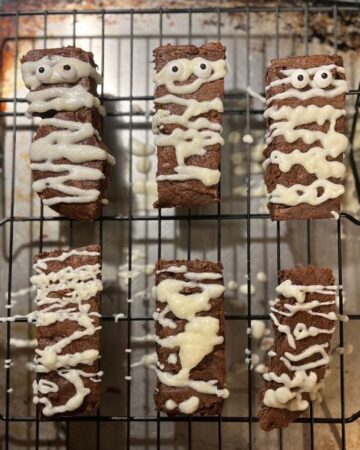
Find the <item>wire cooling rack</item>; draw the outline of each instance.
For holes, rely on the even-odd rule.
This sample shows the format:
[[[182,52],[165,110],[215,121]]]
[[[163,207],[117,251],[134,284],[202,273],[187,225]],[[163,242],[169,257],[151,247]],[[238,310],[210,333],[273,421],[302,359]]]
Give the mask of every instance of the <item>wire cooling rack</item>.
[[[127,96],[105,96],[106,84],[101,86],[101,98],[104,103],[126,103],[130,108],[130,112],[110,112],[107,117],[128,115],[127,129],[129,134],[129,187],[133,182],[133,132],[135,128],[134,117],[138,114],[133,109],[133,103],[139,101],[149,102],[149,109],[154,96],[138,94],[134,74],[139,68],[134,66],[134,21],[137,15],[150,15],[152,23],[158,26],[158,39],[150,45],[161,45],[167,38],[163,28],[164,17],[170,15],[175,22],[179,14],[186,15],[188,22],[188,42],[192,43],[194,34],[193,23],[194,17],[204,14],[212,15],[217,30],[211,39],[222,39],[222,18],[240,13],[245,16],[244,40],[246,59],[246,86],[250,84],[252,14],[262,13],[265,21],[270,14],[274,18],[275,57],[281,54],[279,35],[280,22],[284,13],[295,12],[303,14],[303,43],[304,55],[309,52],[309,15],[320,11],[327,12],[331,20],[334,53],[338,45],[338,15],[360,14],[360,5],[326,4],[315,6],[304,3],[299,6],[279,7],[198,8],[156,9],[59,10],[22,12],[18,11],[0,13],[1,21],[11,21],[13,33],[9,38],[14,44],[14,85],[13,96],[0,98],[0,104],[11,103],[11,108],[1,109],[0,116],[7,117],[11,122],[11,167],[7,174],[11,178],[10,205],[9,212],[4,211],[0,226],[9,232],[2,231],[8,256],[7,265],[7,292],[12,293],[15,225],[39,224],[39,237],[36,250],[41,251],[46,243],[43,226],[47,222],[65,222],[69,224],[69,246],[74,242],[74,222],[66,218],[44,215],[44,208],[40,204],[40,215],[23,216],[16,213],[17,145],[18,119],[25,114],[19,110],[19,105],[26,99],[18,97],[17,84],[19,65],[19,43],[23,38],[19,24],[24,17],[29,22],[41,19],[43,30],[43,48],[49,46],[48,23],[50,16],[70,16],[72,21],[72,41],[75,46],[77,42],[77,19],[83,15],[97,18],[100,28],[101,56],[100,64],[103,78],[112,56],[105,52],[106,20],[109,15],[122,15],[128,17],[130,34],[129,62],[129,91]],[[196,221],[206,221],[211,230],[216,230],[216,257],[221,261],[222,243],[222,224],[226,221],[244,223],[246,235],[246,273],[251,275],[252,263],[252,226],[257,221],[270,221],[268,214],[253,212],[251,208],[250,181],[250,144],[244,144],[246,155],[247,184],[246,209],[243,213],[222,212],[222,204],[218,203],[216,213],[185,211],[170,216],[161,211],[139,215],[134,208],[132,190],[128,192],[128,213],[124,215],[106,215],[98,220],[98,242],[102,245],[104,237],[104,224],[110,222],[126,224],[128,254],[133,254],[133,223],[138,222],[151,223],[157,225],[157,257],[162,258],[163,226],[169,221],[182,222],[186,228],[187,258],[192,258],[192,227]],[[254,425],[257,421],[253,391],[253,374],[249,366],[247,370],[247,415],[241,415],[212,417],[170,418],[154,414],[136,417],[132,412],[131,378],[126,380],[126,389],[123,395],[126,413],[120,416],[103,415],[100,409],[90,416],[51,419],[65,424],[65,448],[71,448],[70,426],[73,422],[96,423],[96,435],[93,448],[100,449],[103,428],[108,422],[121,423],[124,427],[124,445],[117,448],[132,448],[131,428],[135,422],[156,423],[155,448],[163,448],[162,429],[164,422],[183,422],[187,424],[186,448],[193,448],[193,423],[198,422],[207,422],[215,424],[217,430],[216,437],[207,448],[227,449],[223,436],[223,427],[227,424],[246,424],[246,448],[254,449]],[[344,356],[340,354],[339,376],[340,384],[339,400],[341,413],[336,417],[315,417],[311,404],[308,417],[302,417],[295,421],[305,424],[306,440],[310,449],[314,449],[314,436],[317,424],[339,424],[341,449],[347,448],[346,437],[346,427],[360,417],[360,410],[349,416],[345,416],[345,377]],[[27,448],[43,448],[42,430],[43,422],[38,415],[18,416],[15,407],[11,405],[10,389],[14,368],[9,367],[5,372],[4,410],[0,413],[0,420],[4,430],[4,449],[11,449],[11,426],[17,422],[31,423],[35,428],[35,439]],[[337,276],[340,286],[343,281],[343,262],[341,236],[341,226],[344,221],[349,221],[359,227],[360,222],[350,214],[342,213],[336,225]],[[252,314],[251,289],[252,278],[247,276],[247,314],[226,314],[226,321],[242,321],[249,328],[253,319],[269,320],[268,315]],[[225,115],[245,118],[245,131],[250,134],[252,115],[261,113],[261,110],[252,108],[249,93],[245,93],[245,106],[237,109],[225,108]],[[118,320],[127,325],[127,347],[131,348],[132,326],[135,321],[152,322],[151,311],[145,316],[134,316],[131,305],[128,301],[126,314]],[[9,343],[15,323],[26,323],[26,317],[17,317],[14,322],[6,321],[0,324],[5,330],[6,345],[5,358],[10,360],[13,352]],[[354,101],[355,108],[350,135],[351,145],[354,141],[360,102],[360,90],[352,89],[347,98]],[[281,224],[276,222],[276,259],[277,271],[282,267]],[[307,263],[312,262],[312,223],[308,221],[306,227],[306,241]],[[350,164],[355,177],[357,193],[360,199],[360,185],[352,145],[350,151]],[[127,352],[125,359],[127,376],[132,377],[131,353]],[[340,346],[344,347],[344,325],[341,320],[338,325]],[[244,94],[225,92],[225,99],[244,98]],[[102,315],[103,327],[115,320],[112,315]],[[127,289],[127,297],[131,300],[133,293],[132,281],[130,277]],[[282,431],[278,433],[277,448],[284,448]],[[11,316],[11,295],[7,295],[7,317]],[[339,295],[339,313],[343,314],[343,299],[341,289]],[[253,344],[250,334],[247,338],[247,346],[251,351]],[[350,320],[360,320],[360,314],[350,314]],[[128,259],[128,270],[132,271],[132,258]]]

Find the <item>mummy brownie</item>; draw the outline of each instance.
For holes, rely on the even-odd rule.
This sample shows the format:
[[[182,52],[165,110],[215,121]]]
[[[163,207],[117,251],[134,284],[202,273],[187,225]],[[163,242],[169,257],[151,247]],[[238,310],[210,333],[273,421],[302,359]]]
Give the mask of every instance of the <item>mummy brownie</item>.
[[[224,314],[223,297],[224,289],[221,263],[214,263],[206,261],[159,260],[156,266],[156,311],[153,317],[156,321],[157,365],[156,370],[158,379],[156,392],[154,396],[157,409],[169,415],[216,415],[221,413],[224,399],[228,397],[229,393],[225,386],[224,341]]]
[[[154,50],[155,74],[155,114],[152,127],[155,135],[155,143],[157,147],[158,167],[157,175],[158,197],[155,207],[189,207],[208,204],[219,200],[218,193],[220,154],[223,139],[221,135],[223,115],[224,78],[227,72],[225,49],[221,43],[209,43],[199,47],[192,45],[165,45]]]
[[[109,165],[114,164],[114,159],[101,139],[102,117],[105,112],[96,91],[97,84],[101,82],[101,77],[96,69],[92,53],[73,47],[55,49],[31,50],[21,58],[24,84],[31,90],[27,97],[29,114],[42,116],[43,120],[40,123],[30,150],[30,156],[34,190],[42,199],[44,204],[63,215],[73,219],[89,221],[98,218],[102,211],[102,206],[105,202],[106,178]]]
[[[36,273],[30,280],[37,290],[36,298],[37,310],[33,313],[37,329],[37,346],[34,360],[37,377],[33,385],[34,401],[41,409],[42,415],[48,417],[56,415],[72,415],[95,409],[99,406],[101,374],[98,365],[100,345],[99,329],[100,292],[102,291],[100,246],[90,245],[86,247],[69,250],[57,250],[35,256],[34,267]]]
[[[344,135],[345,125],[345,95],[347,91],[347,84],[341,56],[314,55],[314,56],[295,57],[273,60],[266,74],[266,90],[267,106],[264,116],[268,120],[269,128],[266,141],[267,146],[264,152],[265,181],[268,195],[268,205],[272,220],[333,218],[339,213],[341,196],[344,191],[342,181],[345,171],[343,156],[349,142]]]
[[[261,428],[267,431],[276,428],[285,428],[308,408],[310,400],[314,400],[318,398],[323,387],[325,372],[330,359],[330,341],[335,329],[335,324],[337,319],[335,295],[337,288],[334,283],[334,278],[331,269],[309,266],[304,268],[296,268],[280,271],[280,284],[276,290],[278,297],[271,308],[270,317],[272,321],[275,335],[274,346],[269,353],[270,361],[268,367],[268,371],[264,373],[265,385],[259,396],[259,402],[261,406],[259,413],[259,421]]]

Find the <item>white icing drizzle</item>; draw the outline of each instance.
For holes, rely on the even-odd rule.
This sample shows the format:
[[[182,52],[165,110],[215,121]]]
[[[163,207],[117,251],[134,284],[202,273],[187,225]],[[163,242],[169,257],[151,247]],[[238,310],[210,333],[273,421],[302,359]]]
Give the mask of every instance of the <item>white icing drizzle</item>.
[[[318,381],[316,373],[310,370],[329,364],[330,358],[328,352],[329,342],[310,345],[301,352],[296,354],[288,352],[284,352],[280,359],[288,369],[294,372],[294,376],[290,377],[286,374],[277,375],[273,372],[268,372],[263,375],[265,380],[275,382],[282,385],[276,389],[268,389],[265,393],[264,402],[266,406],[294,411],[304,411],[308,406],[308,401],[304,400],[302,394],[307,392],[313,401],[319,395],[319,391],[322,387],[322,381]],[[300,311],[313,315],[319,316],[327,320],[333,321],[337,319],[335,312],[321,313],[312,309],[325,306],[335,305],[335,294],[338,287],[333,285],[328,286],[318,285],[310,285],[306,286],[293,284],[290,280],[285,280],[276,289],[277,293],[286,298],[293,298],[297,302],[293,304],[281,303],[284,310],[280,310],[275,307],[281,300],[276,299],[271,309],[270,317],[279,332],[286,335],[288,344],[291,348],[296,349],[296,341],[322,334],[333,334],[335,327],[327,328],[321,328],[314,326],[308,326],[301,322],[297,322],[294,327],[281,323],[276,314],[286,317],[291,317]],[[306,294],[313,293],[324,295],[330,295],[334,297],[333,301],[306,300]],[[317,360],[301,364],[305,360],[315,355],[321,355]],[[271,351],[268,356],[276,356],[275,352]]]
[[[263,103],[266,103],[266,98],[261,95],[253,89],[252,90],[251,86],[247,86],[246,91],[250,96],[259,100]]]
[[[178,360],[177,355],[176,353],[172,353],[168,356],[167,361],[171,364],[176,364]]]
[[[267,99],[266,103],[268,104],[275,100],[281,100],[289,98],[297,98],[302,100],[306,100],[313,97],[329,97],[331,98],[342,94],[347,91],[347,84],[346,80],[335,80],[329,72],[335,69],[338,73],[346,73],[343,67],[332,64],[305,69],[286,69],[281,71],[286,77],[271,82],[266,86],[266,90],[276,86],[289,84],[293,85],[288,90],[274,95]],[[321,74],[321,72],[327,72],[328,77],[327,86],[323,86],[319,85],[319,77],[315,74],[317,73]],[[301,88],[310,87],[310,89],[304,90],[299,90],[301,87],[296,85],[296,76],[301,73],[304,78],[304,84]],[[332,85],[333,89],[328,90],[324,90],[324,88]],[[314,75],[313,79],[309,78]]]
[[[187,414],[191,414],[197,410],[199,405],[199,398],[196,396],[191,396],[190,398],[182,402],[178,405],[180,412]]]
[[[260,320],[252,320],[251,323],[250,333],[252,337],[259,340],[260,339],[266,334],[266,326],[264,321]]]
[[[29,114],[38,113],[44,113],[51,110],[62,111],[75,111],[83,107],[98,109],[99,113],[104,116],[105,114],[105,108],[102,106],[99,98],[86,90],[82,85],[76,85],[72,87],[52,87],[36,91],[31,91],[27,94],[26,98],[29,103],[29,106],[27,111]]]
[[[219,277],[213,277],[208,273],[183,272],[183,266],[177,267],[173,266],[162,270],[175,273],[183,273],[190,281],[186,281],[171,279],[164,279],[156,286],[156,296],[158,301],[166,304],[165,308],[154,316],[162,326],[176,328],[176,322],[165,317],[169,311],[179,318],[187,320],[184,331],[164,338],[156,337],[156,342],[160,345],[170,349],[179,348],[179,360],[182,368],[175,375],[160,368],[155,368],[159,381],[167,386],[190,387],[199,392],[211,394],[225,398],[229,395],[228,389],[219,389],[217,386],[218,380],[203,381],[190,379],[190,371],[199,364],[207,354],[210,354],[215,346],[223,343],[223,336],[219,336],[219,319],[209,316],[196,316],[197,313],[210,310],[211,306],[210,300],[221,296],[224,291],[224,286],[217,284],[202,284],[201,280],[222,278],[221,273]],[[197,410],[198,404],[195,399],[190,400],[181,409],[179,404],[180,411],[189,414]],[[200,288],[201,292],[185,295],[181,293],[186,288]],[[175,364],[178,358],[173,353],[169,355],[169,363]],[[173,354],[175,358],[170,360]]]
[[[268,389],[265,393],[263,401],[265,405],[281,409],[287,409],[291,411],[303,411],[309,406],[308,401],[304,400],[302,396],[303,393],[309,393],[311,400],[315,400],[317,393],[322,386],[321,383],[317,383],[317,377],[314,371],[308,374],[304,371],[296,371],[292,379],[285,373],[278,376],[273,372],[264,373],[263,376],[266,381],[273,381],[283,386],[276,389]]]
[[[195,317],[196,313],[210,310],[211,306],[210,301],[211,298],[217,298],[224,293],[224,286],[217,284],[205,284],[194,282],[187,282],[180,280],[170,279],[166,279],[161,281],[156,288],[156,294],[159,301],[167,304],[167,308],[178,318],[187,320],[189,321]],[[189,288],[201,288],[203,292],[185,295],[180,292],[186,287]]]
[[[43,84],[74,83],[85,77],[92,77],[98,85],[102,83],[102,78],[95,68],[89,63],[73,57],[66,57],[59,55],[48,55],[36,61],[28,61],[23,63],[21,67],[22,75],[25,85],[32,90],[36,89]]]
[[[10,346],[14,347],[15,348],[36,348],[37,346],[37,340],[35,339],[26,339],[10,338]]]
[[[154,351],[154,353],[146,354],[142,356],[140,360],[132,363],[131,366],[132,368],[141,366],[148,367],[153,367],[158,361],[157,355]]]
[[[276,136],[282,136],[287,143],[293,143],[300,139],[308,145],[320,142],[320,146],[312,147],[305,152],[295,149],[288,154],[275,149],[264,163],[265,168],[270,164],[277,164],[282,172],[286,173],[295,165],[301,165],[308,172],[316,176],[317,180],[307,186],[298,184],[288,187],[278,184],[272,192],[268,192],[268,199],[270,203],[279,203],[291,206],[295,206],[301,203],[306,203],[314,206],[343,195],[344,189],[342,185],[328,181],[331,177],[341,179],[345,173],[345,165],[338,161],[329,161],[327,157],[336,158],[344,153],[348,145],[347,137],[335,130],[336,121],[345,114],[345,109],[337,109],[328,104],[323,106],[311,105],[305,106],[299,105],[294,108],[286,105],[278,107],[270,106],[266,109],[264,116],[272,121],[266,141],[269,145]],[[285,78],[272,81],[266,88],[289,84],[293,86],[283,92],[278,93],[270,97],[267,101],[267,105],[271,104],[273,100],[281,100],[295,97],[301,100],[305,100],[316,97],[332,98],[347,92],[347,80],[334,80],[332,74],[332,70],[344,73],[344,68],[332,64],[304,70],[300,69],[281,70]],[[306,125],[313,123],[323,126],[327,121],[329,125],[328,132],[305,129]],[[319,196],[319,189],[324,190]],[[301,90],[308,86],[308,90]]]
[[[213,111],[223,112],[223,104],[219,98],[201,102],[195,99],[180,97],[176,94],[190,94],[198,90],[203,84],[223,78],[227,73],[226,60],[210,61],[201,58],[195,58],[191,60],[181,59],[171,61],[160,71],[156,73],[154,78],[156,86],[165,85],[170,93],[155,99],[155,102],[162,105],[175,104],[185,108],[182,115],[171,114],[170,110],[159,108],[153,118],[153,132],[156,136],[154,143],[159,147],[171,146],[175,148],[177,164],[173,174],[161,175],[157,177],[157,181],[170,180],[181,181],[191,179],[196,179],[200,181],[206,186],[211,186],[217,184],[220,178],[219,170],[196,166],[186,165],[186,159],[192,155],[204,156],[206,152],[206,147],[218,144],[223,145],[224,141],[220,134],[222,130],[221,125],[206,118],[197,116]],[[162,134],[162,129],[168,124],[178,126],[169,134]],[[193,74],[197,77],[193,82],[181,85],[177,84],[188,79]]]
[[[272,203],[279,203],[291,206],[295,206],[302,203],[306,203],[313,206],[318,205],[330,199],[336,198],[343,194],[344,188],[342,185],[333,183],[328,180],[317,180],[307,186],[296,184],[288,187],[278,184],[274,190],[268,194],[269,201]],[[319,189],[324,190],[320,196],[319,194]]]
[[[295,298],[297,302],[302,303],[305,301],[305,293],[316,293],[324,295],[334,295],[339,288],[338,286],[334,285],[325,286],[319,285],[296,285],[291,282],[291,280],[284,280],[281,284],[277,286],[276,291],[279,294],[287,298]]]
[[[133,336],[131,339],[132,342],[139,342],[139,343],[143,342],[147,343],[148,342],[155,342],[156,340],[156,336],[151,334],[147,334],[143,336]]]
[[[268,278],[266,274],[267,273],[262,272],[258,272],[256,276],[257,280],[261,282],[266,282]]]
[[[49,206],[60,203],[89,203],[97,200],[100,194],[98,189],[84,189],[68,185],[68,181],[91,181],[103,179],[105,175],[99,169],[83,166],[83,163],[91,161],[106,161],[110,164],[114,164],[115,160],[110,154],[101,148],[91,145],[80,144],[78,143],[95,135],[99,139],[99,135],[90,123],[76,122],[53,118],[41,120],[39,126],[51,126],[59,129],[50,133],[46,136],[35,140],[31,145],[30,154],[31,162],[30,166],[32,170],[61,173],[59,176],[50,176],[33,182],[33,189],[38,193],[42,192],[48,187],[60,192],[65,196],[55,196],[42,201]],[[55,161],[65,157],[70,163],[55,164]]]
[[[168,399],[165,403],[165,405],[166,409],[172,411],[170,410],[174,410],[177,406],[177,403],[172,400],[173,399]]]
[[[91,391],[84,387],[83,378],[87,377],[98,383],[102,373],[90,373],[82,371],[75,367],[80,364],[91,365],[99,358],[98,350],[90,349],[74,353],[63,353],[64,349],[72,342],[77,339],[95,334],[101,327],[94,326],[93,319],[99,314],[89,312],[90,305],[86,302],[102,290],[102,284],[100,279],[101,269],[99,264],[85,264],[76,268],[68,266],[56,272],[45,273],[49,262],[53,261],[64,262],[70,257],[75,255],[80,257],[93,256],[99,256],[98,252],[77,249],[63,252],[58,256],[51,256],[39,260],[33,265],[37,274],[31,277],[31,282],[37,287],[36,304],[40,309],[29,315],[30,320],[36,319],[36,326],[46,326],[67,320],[77,322],[78,328],[73,333],[42,349],[37,348],[34,360],[34,368],[36,373],[48,373],[55,370],[57,374],[69,381],[75,387],[75,394],[63,405],[53,406],[51,402],[45,395],[50,392],[57,392],[58,386],[43,380],[34,382],[34,403],[44,405],[43,414],[47,416],[74,410],[81,406],[85,397]],[[67,291],[61,298],[55,298],[51,296],[53,292]]]
[[[288,368],[293,371],[305,370],[309,370],[329,363],[330,358],[326,350],[329,346],[329,343],[325,343],[323,344],[315,344],[306,349],[302,352],[298,354],[293,354],[289,352],[285,352],[284,355],[280,358]],[[316,361],[300,365],[294,365],[290,362],[298,362],[304,359],[306,359],[318,353],[321,355],[321,358]]]
[[[154,273],[158,274],[166,272],[177,273],[186,273],[187,271],[187,267],[186,265],[183,265],[179,266],[173,266],[165,267],[167,268],[160,270],[158,270]]]
[[[188,94],[196,92],[204,83],[212,82],[225,77],[227,73],[227,68],[226,61],[221,59],[216,61],[210,61],[200,57],[197,57],[193,59],[179,59],[168,62],[159,72],[154,74],[154,82],[157,87],[163,85],[173,94]],[[193,75],[197,78],[192,82],[180,85],[178,83],[186,81]],[[178,67],[176,71],[172,70],[175,66]],[[205,69],[202,69],[201,65],[205,65]]]

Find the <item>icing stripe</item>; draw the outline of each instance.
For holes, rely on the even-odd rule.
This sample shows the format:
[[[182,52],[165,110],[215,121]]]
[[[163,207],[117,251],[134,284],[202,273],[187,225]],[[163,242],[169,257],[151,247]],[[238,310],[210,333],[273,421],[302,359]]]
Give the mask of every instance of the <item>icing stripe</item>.
[[[65,196],[54,196],[42,201],[49,206],[61,203],[85,203],[97,201],[101,192],[96,189],[77,188],[68,184],[69,181],[96,181],[104,178],[104,173],[98,169],[84,166],[83,163],[93,161],[106,161],[110,164],[114,164],[115,160],[108,152],[97,146],[81,144],[78,143],[94,136],[99,139],[99,135],[90,123],[75,122],[53,118],[41,120],[40,126],[50,126],[60,129],[57,131],[53,131],[47,135],[36,140],[31,144],[30,153],[31,162],[30,166],[32,170],[59,173],[59,176],[53,175],[33,182],[33,189],[39,194],[49,187],[61,193]],[[56,160],[66,158],[70,163],[57,164]]]
[[[45,113],[51,110],[62,111],[76,111],[83,107],[92,108],[96,108],[103,117],[105,114],[105,109],[101,104],[100,99],[89,92],[81,85],[76,85],[72,87],[52,87],[36,91],[32,91],[27,94],[26,98],[29,103],[29,106],[27,111],[29,114],[38,113]]]

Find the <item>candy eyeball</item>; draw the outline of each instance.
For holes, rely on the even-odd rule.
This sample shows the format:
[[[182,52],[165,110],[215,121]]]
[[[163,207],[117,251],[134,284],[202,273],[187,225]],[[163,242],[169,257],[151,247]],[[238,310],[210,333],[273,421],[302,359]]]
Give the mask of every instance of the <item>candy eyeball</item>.
[[[211,75],[212,71],[211,65],[210,65],[209,61],[207,61],[203,59],[199,59],[195,64],[193,71],[194,74],[199,78],[207,78]]]
[[[319,70],[315,73],[314,78],[314,83],[320,88],[325,88],[332,84],[333,78],[332,73],[328,70]]]
[[[291,76],[291,83],[293,87],[297,89],[301,89],[307,86],[309,82],[309,76],[306,70],[298,69]]]
[[[52,69],[49,65],[45,64],[41,64],[36,70],[36,75],[40,82],[45,83],[49,80],[52,74]]]
[[[167,71],[169,75],[172,79],[177,79],[181,78],[182,75],[184,70],[183,65],[180,61],[175,61],[169,63]]]
[[[69,81],[75,81],[77,78],[77,71],[75,67],[73,65],[69,64],[65,63],[67,64],[63,64],[60,69],[61,76],[65,79]]]

